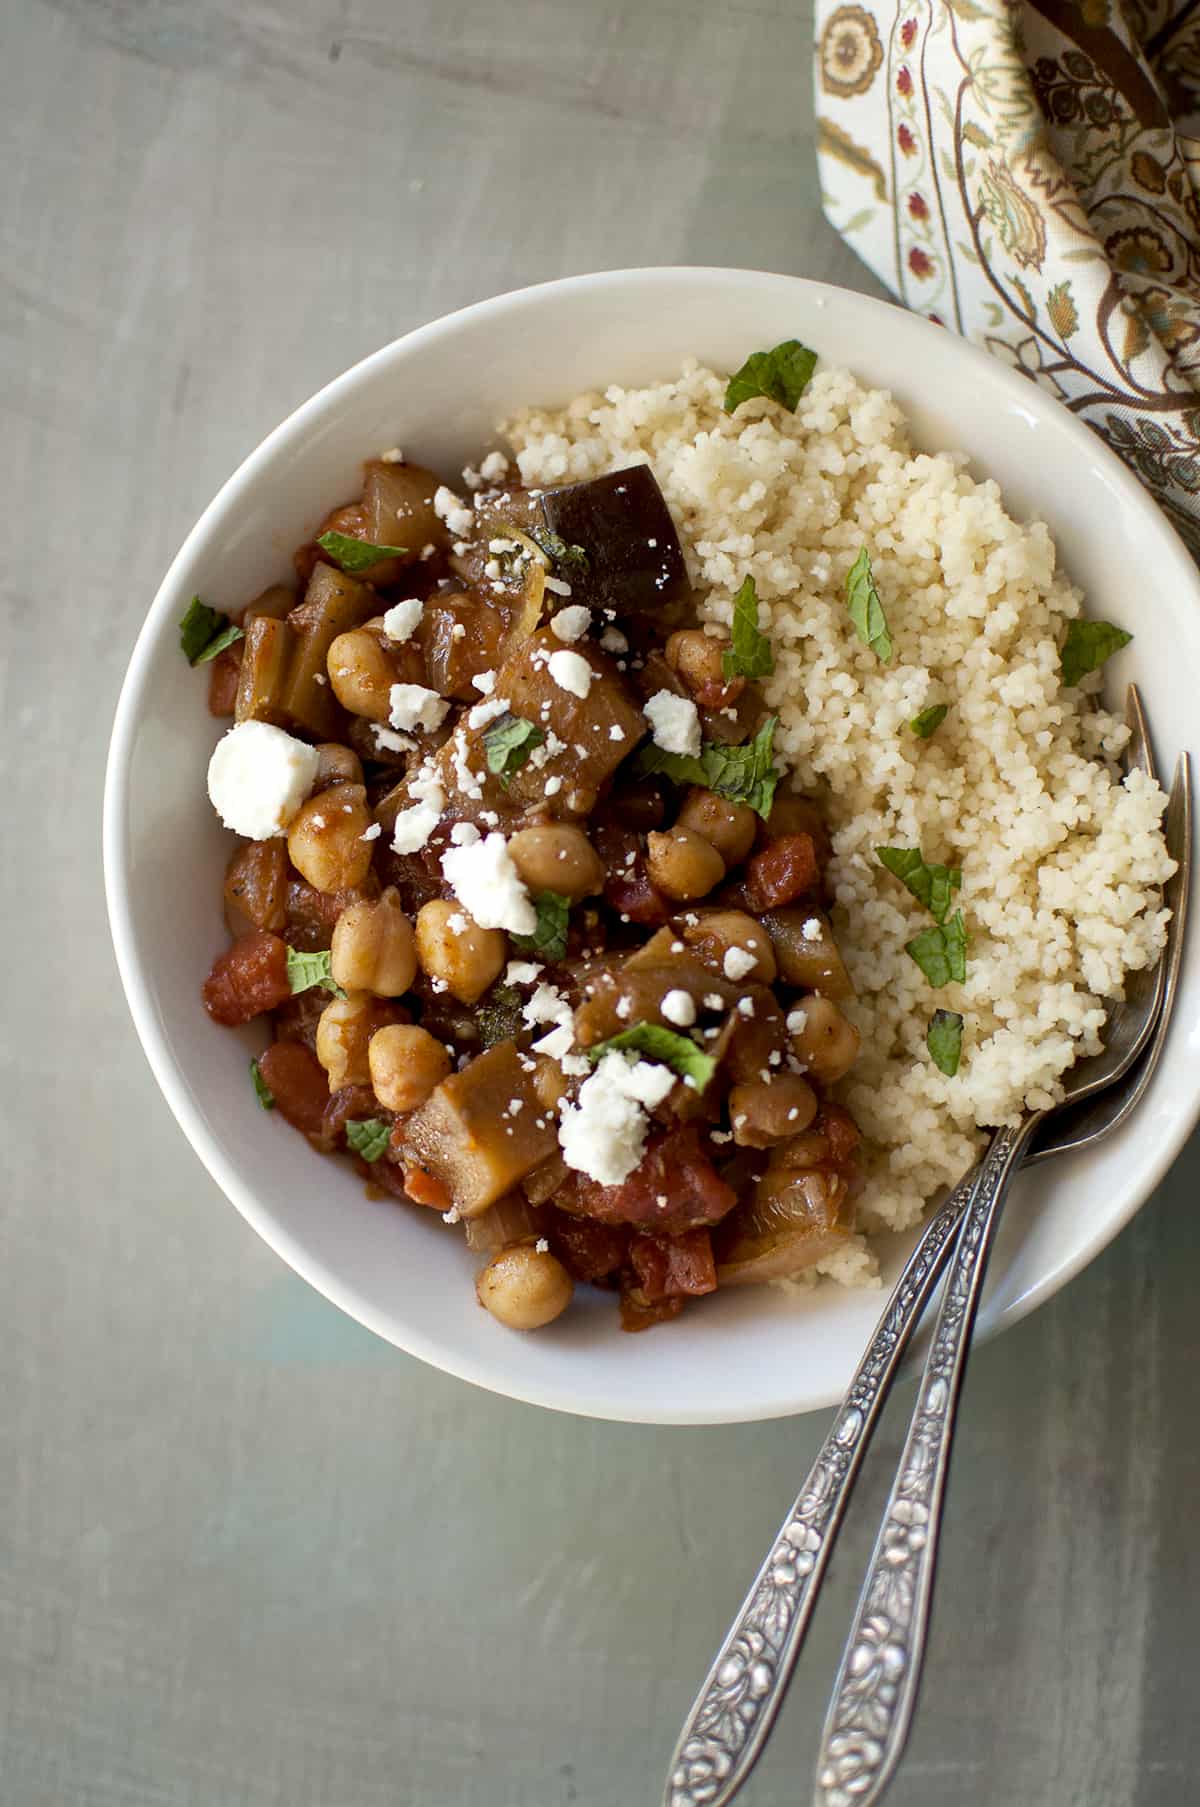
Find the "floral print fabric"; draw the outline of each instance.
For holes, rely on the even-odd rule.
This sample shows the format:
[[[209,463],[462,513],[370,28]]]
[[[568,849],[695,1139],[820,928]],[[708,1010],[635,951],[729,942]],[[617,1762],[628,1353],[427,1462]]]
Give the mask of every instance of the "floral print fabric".
[[[818,0],[816,114],[824,207],[831,222],[907,306],[981,343],[1049,390],[1107,440],[1151,489],[1191,547],[1200,556],[1200,199],[1200,22],[1199,0]]]

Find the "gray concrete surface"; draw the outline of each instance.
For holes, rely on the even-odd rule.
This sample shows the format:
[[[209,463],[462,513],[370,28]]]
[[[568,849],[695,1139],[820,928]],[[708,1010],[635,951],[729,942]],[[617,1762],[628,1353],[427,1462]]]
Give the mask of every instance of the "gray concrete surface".
[[[682,1710],[820,1436],[821,1420],[674,1434],[554,1418],[471,1391],[379,1345],[292,1278],[222,1199],[177,1132],[134,1040],[110,955],[100,889],[97,818],[110,713],[133,635],[168,558],[219,482],[265,431],[330,375],[411,325],[504,287],[592,268],[668,260],[747,264],[872,285],[819,217],[813,161],[805,0],[238,0],[11,0],[0,12],[3,170],[2,450],[10,541],[3,565],[4,1212],[0,1238],[0,1800],[8,1807],[614,1807],[653,1802]],[[1068,1292],[974,1361],[923,1710],[896,1807],[1173,1807],[1200,1798],[1200,1722],[1195,1711],[1197,1254],[1195,1145],[1130,1230]],[[807,1799],[814,1737],[888,1463],[873,1466],[794,1697],[747,1800],[768,1807]],[[896,1454],[905,1397],[879,1452]]]

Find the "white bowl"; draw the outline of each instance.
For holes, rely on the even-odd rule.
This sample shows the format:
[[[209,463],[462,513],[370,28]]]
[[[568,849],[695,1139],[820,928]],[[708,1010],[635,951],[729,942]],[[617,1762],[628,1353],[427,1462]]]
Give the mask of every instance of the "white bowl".
[[[207,717],[204,680],[180,658],[176,624],[193,592],[229,608],[287,574],[289,554],[335,502],[354,492],[361,459],[394,442],[451,478],[519,404],[560,404],[583,390],[669,376],[689,354],[730,370],[753,349],[795,336],[898,396],[925,448],[965,447],[977,473],[997,477],[1014,512],[1045,518],[1093,613],[1136,629],[1134,644],[1114,663],[1113,684],[1138,679],[1166,774],[1194,728],[1200,655],[1200,579],[1181,544],[1134,478],[1085,426],[1021,377],[944,330],[870,298],[793,278],[720,269],[663,268],[579,277],[502,296],[416,330],[353,368],[300,408],[247,459],[204,512],[167,573],[137,642],[117,710],[107,774],[103,841],[109,909],[119,967],[138,1032],[165,1097],[208,1171],[262,1237],[321,1293],[384,1338],[448,1372],[516,1398],[581,1414],[627,1421],[700,1424],[766,1418],[818,1408],[841,1396],[886,1295],[826,1285],[797,1300],[769,1288],[723,1292],[671,1325],[638,1337],[620,1333],[612,1297],[586,1294],[555,1329],[528,1336],[507,1332],[475,1304],[469,1252],[431,1213],[368,1201],[351,1171],[316,1157],[294,1130],[257,1108],[244,1055],[262,1041],[212,1026],[200,1008],[200,981],[224,939],[219,882],[230,845],[205,796],[205,762],[223,726]],[[1017,1321],[1083,1268],[1141,1206],[1182,1146],[1197,1116],[1200,974],[1193,929],[1166,1055],[1132,1124],[1096,1151],[1044,1165],[1019,1179],[993,1260],[980,1326],[989,1332]],[[912,1238],[893,1238],[884,1263],[889,1285]]]

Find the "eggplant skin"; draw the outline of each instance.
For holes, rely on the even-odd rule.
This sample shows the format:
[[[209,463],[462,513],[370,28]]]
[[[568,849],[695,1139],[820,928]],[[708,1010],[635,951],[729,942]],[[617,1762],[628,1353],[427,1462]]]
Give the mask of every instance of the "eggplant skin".
[[[569,573],[573,601],[597,610],[610,609],[619,617],[646,614],[668,628],[689,615],[691,595],[683,555],[671,516],[658,484],[648,466],[638,465],[581,483],[545,490],[540,498],[545,526],[569,545],[581,547],[589,560],[585,571],[573,565]]]

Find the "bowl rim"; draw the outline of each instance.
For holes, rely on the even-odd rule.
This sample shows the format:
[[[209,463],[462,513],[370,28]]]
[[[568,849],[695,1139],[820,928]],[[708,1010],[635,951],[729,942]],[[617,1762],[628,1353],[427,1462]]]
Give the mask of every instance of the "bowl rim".
[[[759,1421],[826,1409],[839,1395],[794,1395],[794,1403],[704,1410],[651,1408],[537,1385],[523,1386],[498,1376],[483,1362],[435,1343],[421,1331],[397,1323],[317,1258],[281,1223],[229,1160],[204,1121],[159,1023],[143,973],[131,916],[129,790],[133,746],[156,647],[162,634],[175,625],[178,577],[211,527],[287,446],[400,354],[410,355],[465,322],[579,293],[649,281],[670,289],[713,285],[794,286],[819,306],[847,300],[894,327],[898,319],[920,335],[937,335],[1026,409],[1050,417],[1087,458],[1105,466],[1107,480],[1161,532],[1162,554],[1174,560],[1181,583],[1196,588],[1198,570],[1169,519],[1111,448],[1085,424],[1024,376],[970,342],[888,300],[804,277],[723,265],[648,265],[578,274],[502,292],[438,316],[402,334],[332,378],[295,408],[247,454],[206,505],[171,560],[139,629],[117,699],[105,768],[101,839],[106,905],[118,972],[138,1037],[157,1084],[186,1139],[215,1183],[266,1244],[325,1299],[395,1347],[456,1378],[522,1403],[614,1422],[696,1426]],[[1120,1233],[1160,1184],[1200,1120],[1200,1087],[1155,1146],[1147,1183],[1062,1257],[991,1317],[982,1312],[975,1339],[984,1340],[1016,1324],[1069,1283]]]

